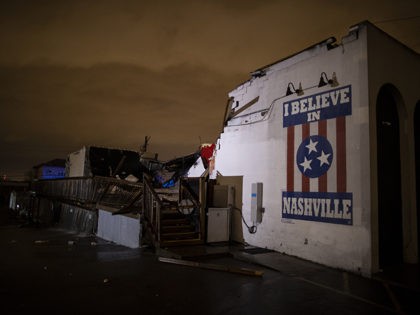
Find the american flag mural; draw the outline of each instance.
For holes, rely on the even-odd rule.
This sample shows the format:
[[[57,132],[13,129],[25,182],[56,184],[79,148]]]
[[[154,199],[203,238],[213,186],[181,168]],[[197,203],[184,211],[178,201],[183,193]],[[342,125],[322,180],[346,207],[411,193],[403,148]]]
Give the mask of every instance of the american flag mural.
[[[289,101],[283,103],[283,126],[286,130],[286,161],[287,165],[286,184],[286,191],[282,191],[282,218],[316,221],[331,223],[351,225],[353,221],[352,193],[347,192],[346,116],[351,115],[352,111],[352,96],[351,85],[335,89]]]

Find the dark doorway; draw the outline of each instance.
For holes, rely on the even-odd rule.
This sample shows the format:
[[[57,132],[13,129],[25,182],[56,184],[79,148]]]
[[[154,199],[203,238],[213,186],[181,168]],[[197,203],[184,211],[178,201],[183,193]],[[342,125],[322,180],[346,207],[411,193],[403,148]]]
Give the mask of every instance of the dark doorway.
[[[420,162],[419,164],[420,156],[420,101],[418,101],[416,105],[414,116],[414,129],[415,151],[415,158],[416,180],[416,193],[417,215],[417,233],[418,255],[418,261],[420,264]]]
[[[395,89],[391,86],[383,86],[379,92],[377,100],[377,149],[378,183],[378,202],[379,248],[379,264],[382,269],[403,263],[402,214],[401,187],[400,137],[399,118],[395,96]]]

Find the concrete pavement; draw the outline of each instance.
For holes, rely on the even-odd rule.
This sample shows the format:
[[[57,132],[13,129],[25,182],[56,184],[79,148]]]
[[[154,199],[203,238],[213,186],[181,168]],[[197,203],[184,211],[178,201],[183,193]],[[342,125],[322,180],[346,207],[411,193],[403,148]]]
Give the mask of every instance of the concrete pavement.
[[[25,314],[36,312],[47,314],[111,314],[121,313],[144,314],[394,314],[420,314],[420,291],[416,285],[394,279],[377,278],[369,279],[329,268],[277,253],[228,245],[170,249],[156,253],[149,248],[131,249],[102,240],[93,235],[82,235],[59,229],[22,226],[2,209],[0,229],[0,290],[1,314]],[[249,276],[228,272],[196,268],[159,262],[158,257],[162,255],[220,265],[261,270],[265,273],[262,277]]]

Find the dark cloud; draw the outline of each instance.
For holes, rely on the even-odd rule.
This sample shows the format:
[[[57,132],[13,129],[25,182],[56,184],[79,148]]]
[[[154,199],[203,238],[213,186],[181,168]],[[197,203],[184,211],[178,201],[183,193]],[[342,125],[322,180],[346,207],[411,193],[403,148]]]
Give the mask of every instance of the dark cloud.
[[[188,154],[198,146],[200,140],[206,142],[214,141],[220,130],[228,92],[247,78],[249,72],[332,36],[339,38],[347,33],[349,26],[364,20],[378,21],[378,26],[410,47],[419,51],[418,34],[420,19],[402,19],[392,22],[385,20],[416,15],[420,13],[420,2],[412,0],[402,1],[389,0],[319,1],[234,0],[122,1],[118,0],[96,1],[81,1],[16,0],[0,2],[0,104],[2,123],[0,127],[0,172],[26,168],[52,158],[62,157],[84,145],[99,145],[137,149],[145,135],[152,135],[150,149],[165,158]]]
[[[26,160],[25,151],[38,158],[51,159],[55,157],[51,153],[67,154],[85,145],[97,145],[138,149],[145,135],[152,135],[151,149],[158,149],[162,158],[170,158],[192,152],[198,148],[200,135],[203,141],[212,142],[218,137],[227,91],[240,77],[236,75],[228,76],[200,67],[191,66],[184,64],[157,71],[139,67],[117,64],[104,64],[87,68],[50,66],[0,67],[0,101],[2,105],[2,117],[8,117],[0,126],[0,145],[6,149],[2,151],[1,163],[24,164]],[[16,157],[16,151],[22,154]]]
[[[419,13],[420,5],[418,1],[411,0],[400,2],[390,0],[352,1],[303,0],[298,3],[294,1],[218,1],[204,0],[155,1],[151,2],[137,1],[74,1],[12,1],[2,2],[0,9],[0,38],[3,46],[0,52],[0,63],[28,64],[43,60],[51,63],[78,66],[90,66],[97,63],[129,63],[160,70],[165,67],[182,63],[201,64],[223,71],[250,71],[285,55],[289,55],[325,38],[332,36],[339,38],[346,33],[350,25],[368,19],[374,21],[395,17],[404,17]],[[380,25],[397,38],[403,38],[407,45],[414,44],[418,34],[419,20]]]

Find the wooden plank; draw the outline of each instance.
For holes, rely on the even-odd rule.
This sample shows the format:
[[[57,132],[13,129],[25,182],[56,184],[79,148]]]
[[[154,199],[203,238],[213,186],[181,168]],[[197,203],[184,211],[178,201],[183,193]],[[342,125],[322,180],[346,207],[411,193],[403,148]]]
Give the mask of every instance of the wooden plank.
[[[237,116],[244,111],[249,108],[254,104],[258,102],[259,98],[259,96],[258,96],[234,112],[229,116],[229,119],[231,119]]]
[[[157,259],[162,262],[170,263],[174,264],[187,266],[205,269],[221,271],[251,276],[259,276],[259,277],[263,276],[264,272],[260,270],[255,270],[247,268],[237,267],[205,263],[176,259],[172,258],[160,257]]]

